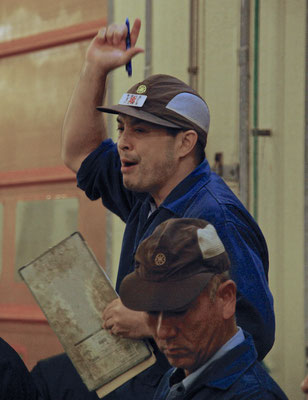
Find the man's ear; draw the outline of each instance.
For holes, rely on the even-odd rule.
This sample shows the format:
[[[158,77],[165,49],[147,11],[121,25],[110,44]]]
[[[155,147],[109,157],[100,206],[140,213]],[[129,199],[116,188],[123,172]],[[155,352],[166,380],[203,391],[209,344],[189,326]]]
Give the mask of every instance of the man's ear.
[[[194,130],[189,130],[181,132],[177,135],[177,137],[179,141],[179,145],[178,149],[179,151],[178,155],[181,157],[184,157],[190,153],[194,148],[196,144],[198,139],[198,135],[196,131]]]
[[[234,281],[229,279],[230,280],[224,281],[226,282],[221,283],[217,291],[217,295],[221,302],[222,308],[223,318],[227,320],[231,318],[235,314],[236,304],[236,285]]]

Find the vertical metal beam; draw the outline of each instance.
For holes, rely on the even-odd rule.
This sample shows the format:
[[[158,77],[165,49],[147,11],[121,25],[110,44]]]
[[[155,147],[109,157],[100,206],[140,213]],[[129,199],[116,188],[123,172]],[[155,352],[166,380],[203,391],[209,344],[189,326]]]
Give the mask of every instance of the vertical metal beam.
[[[305,53],[306,57],[305,74],[305,145],[305,153],[304,160],[305,164],[304,169],[304,246],[304,257],[305,279],[305,334],[306,354],[308,357],[308,0],[306,0],[306,40]]]
[[[240,76],[240,86],[239,90],[240,94],[239,117],[239,192],[240,198],[244,205],[248,208],[249,204],[249,132],[250,134],[249,125],[249,75],[250,77],[249,68],[250,21],[250,0],[241,0],[241,17],[240,40],[239,58]]]
[[[259,126],[258,127],[259,115],[259,109],[258,105],[259,101],[259,26],[260,4],[259,0],[255,0],[254,25],[254,61],[253,84],[253,129],[257,130]],[[256,220],[258,220],[258,171],[258,135],[254,135],[253,140],[253,215]]]
[[[199,37],[199,0],[190,0],[190,31],[189,54],[189,66],[188,70],[189,74],[189,85],[196,90],[198,90],[198,64],[199,60],[198,59]]]
[[[146,0],[146,26],[145,47],[145,62],[144,77],[146,78],[152,74],[152,0]]]

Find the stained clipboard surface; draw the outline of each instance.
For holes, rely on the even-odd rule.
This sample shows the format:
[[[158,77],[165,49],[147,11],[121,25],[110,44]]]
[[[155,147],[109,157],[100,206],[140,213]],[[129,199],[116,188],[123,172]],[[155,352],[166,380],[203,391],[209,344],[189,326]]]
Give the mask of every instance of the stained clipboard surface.
[[[123,383],[122,375],[126,376],[129,370],[128,376],[138,373],[140,366],[142,370],[153,364],[155,360],[150,348],[144,341],[119,338],[111,335],[102,328],[102,310],[117,296],[108,277],[98,263],[96,258],[79,232],[75,232],[31,262],[19,269],[20,274],[29,288],[45,315],[51,327],[58,337],[63,347],[89,390],[96,390],[107,384],[113,390],[118,381]],[[136,373],[132,372],[136,367]]]

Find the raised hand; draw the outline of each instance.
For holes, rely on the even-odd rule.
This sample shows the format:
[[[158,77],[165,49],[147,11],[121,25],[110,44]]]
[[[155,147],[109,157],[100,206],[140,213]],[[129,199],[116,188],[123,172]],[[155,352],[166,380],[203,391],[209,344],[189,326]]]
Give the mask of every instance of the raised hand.
[[[98,68],[102,74],[106,74],[116,68],[126,64],[133,57],[139,53],[143,52],[142,48],[135,47],[139,35],[141,24],[140,19],[136,19],[133,25],[130,33],[131,41],[131,48],[126,50],[126,44],[127,28],[126,24],[113,24],[107,27],[102,28],[97,35],[92,41],[87,51],[86,58],[86,62]]]

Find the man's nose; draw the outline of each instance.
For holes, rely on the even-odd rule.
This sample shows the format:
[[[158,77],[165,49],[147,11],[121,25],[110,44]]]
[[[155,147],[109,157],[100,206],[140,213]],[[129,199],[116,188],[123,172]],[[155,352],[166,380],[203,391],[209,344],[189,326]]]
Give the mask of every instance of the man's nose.
[[[176,336],[177,334],[177,329],[175,323],[175,321],[170,317],[162,312],[158,315],[156,327],[156,334],[158,339],[165,340],[169,339]]]
[[[119,136],[117,143],[119,149],[124,150],[130,149],[132,148],[132,144],[129,133],[128,132],[127,128],[123,128],[125,129],[121,132],[120,138]]]

